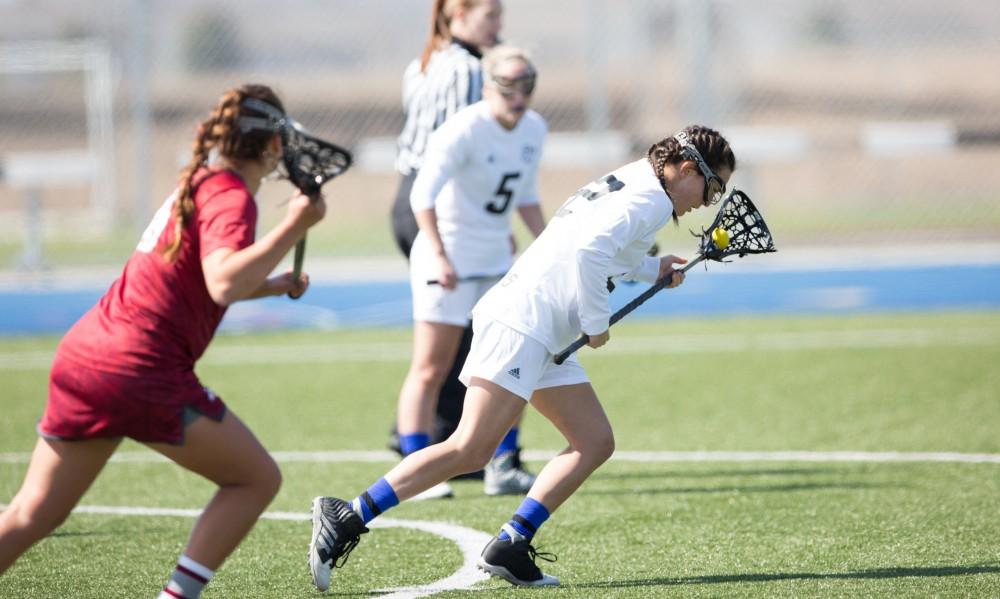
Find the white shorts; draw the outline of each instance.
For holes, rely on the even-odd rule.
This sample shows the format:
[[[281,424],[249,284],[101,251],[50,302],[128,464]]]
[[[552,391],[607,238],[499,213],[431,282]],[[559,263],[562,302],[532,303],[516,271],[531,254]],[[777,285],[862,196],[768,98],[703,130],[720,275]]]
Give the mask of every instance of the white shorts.
[[[448,290],[437,284],[429,285],[426,276],[419,272],[411,274],[411,287],[414,321],[419,321],[454,325],[466,327],[471,319],[471,311],[478,301],[500,278],[481,281],[469,281],[459,282],[454,290]]]
[[[510,267],[510,256],[502,257],[498,263],[470,272],[459,271],[457,275],[469,277],[496,274],[495,277],[471,279],[459,282],[454,290],[446,290],[438,284],[429,285],[428,280],[437,278],[437,261],[424,234],[419,232],[413,243],[410,255],[410,279],[413,308],[413,320],[418,321],[453,325],[467,327],[471,319],[471,311],[480,298],[503,277],[503,273]]]
[[[560,365],[553,363],[553,356],[543,344],[501,323],[488,319],[479,318],[473,322],[473,336],[471,350],[458,379],[468,387],[472,377],[478,377],[492,382],[528,401],[535,390],[553,387],[585,383],[589,382],[586,372],[573,354]]]

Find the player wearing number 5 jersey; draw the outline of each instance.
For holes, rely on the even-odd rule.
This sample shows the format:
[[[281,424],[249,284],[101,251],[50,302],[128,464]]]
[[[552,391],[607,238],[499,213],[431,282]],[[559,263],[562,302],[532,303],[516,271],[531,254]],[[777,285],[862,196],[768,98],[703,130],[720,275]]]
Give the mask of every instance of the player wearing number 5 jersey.
[[[441,280],[441,288],[454,289],[452,278],[464,279],[486,275],[503,275],[513,263],[510,241],[512,214],[518,210],[536,236],[541,230],[537,173],[547,126],[540,114],[528,109],[523,111],[523,116],[510,127],[498,119],[490,102],[486,100],[463,109],[432,134],[425,161],[411,192],[411,207],[423,224],[415,240],[411,255],[411,272],[424,282],[414,287],[414,294],[423,292],[428,280]],[[438,315],[421,301],[414,315],[419,319],[433,315],[440,321],[464,325],[468,320],[468,309]],[[441,261],[441,248],[448,265]]]
[[[554,354],[585,331],[591,347],[601,347],[609,338],[608,278],[670,279],[676,287],[684,278],[673,266],[687,261],[670,255],[657,259],[646,255],[657,231],[670,221],[719,198],[735,166],[735,158],[725,138],[705,127],[690,127],[651,146],[646,158],[623,167],[585,187],[563,205],[541,235],[518,260],[507,276],[487,293],[474,309],[472,348],[460,378],[468,385],[463,416],[455,433],[445,441],[409,456],[350,503],[328,497],[314,499],[314,551],[321,551],[336,563],[356,544],[367,522],[402,501],[452,476],[481,467],[511,422],[520,417],[529,402],[563,434],[568,446],[545,465],[525,499],[482,552],[479,568],[519,586],[558,585],[558,579],[541,571],[534,559],[553,559],[535,550],[531,540],[542,525],[613,452],[615,443],[611,425],[580,363],[572,356],[559,366],[553,362]]]
[[[392,232],[400,250],[408,260],[415,237],[419,231],[410,203],[412,186],[421,167],[430,135],[457,112],[483,99],[483,72],[481,64],[482,53],[498,43],[503,19],[503,3],[499,0],[435,0],[431,3],[430,34],[422,52],[406,69],[403,80],[403,106],[406,118],[404,127],[398,138],[398,151],[396,165],[401,177],[392,208]],[[439,394],[430,442],[439,442],[453,432],[460,418],[465,389],[457,378],[471,343],[472,330],[469,325],[465,330],[453,363]],[[405,454],[397,428],[394,414],[390,447]]]
[[[484,100],[459,111],[431,135],[423,164],[411,191],[411,205],[420,229],[410,254],[410,265],[414,326],[414,352],[411,367],[400,393],[396,420],[403,454],[408,454],[427,446],[433,431],[436,400],[453,363],[474,303],[509,269],[513,261],[512,214],[517,211],[536,237],[545,226],[539,205],[537,174],[547,127],[541,116],[528,108],[536,79],[535,70],[524,51],[502,45],[489,52],[482,61],[486,79]],[[498,461],[485,471],[485,491],[490,494],[525,493],[534,479],[529,473],[506,462],[515,455],[517,426],[497,448]],[[442,483],[420,498],[450,496],[450,487]]]

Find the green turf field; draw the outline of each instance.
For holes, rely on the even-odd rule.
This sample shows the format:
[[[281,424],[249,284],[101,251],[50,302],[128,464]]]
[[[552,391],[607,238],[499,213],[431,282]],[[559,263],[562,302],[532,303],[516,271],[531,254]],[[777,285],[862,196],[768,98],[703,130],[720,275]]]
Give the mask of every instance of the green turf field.
[[[539,597],[999,597],[1000,590],[1000,463],[992,462],[698,461],[694,462],[611,460],[543,527],[535,545],[560,557],[545,570],[563,579],[561,589],[527,592]],[[583,360],[615,427],[619,452],[941,452],[1000,455],[1000,312],[953,314],[626,322],[615,328],[608,350],[584,350]],[[200,376],[253,428],[271,451],[383,450],[408,355],[408,330],[220,336],[199,368]],[[194,520],[185,516],[132,516],[80,513],[35,547],[0,579],[0,597],[154,597],[166,579]],[[373,597],[373,590],[426,584],[452,575],[462,564],[462,554],[452,542],[425,532],[393,527],[372,530],[335,577],[330,596]],[[306,564],[309,522],[263,519],[219,573],[202,597],[314,597]],[[7,503],[19,486],[44,400],[48,359],[57,339],[0,339],[0,385],[4,389],[0,425],[0,503]],[[127,441],[121,451],[137,460],[111,463],[81,505],[195,509],[206,503],[212,487],[173,465],[146,460],[147,450]],[[270,511],[305,513],[314,494],[354,497],[393,463],[282,461],[284,485]],[[448,522],[493,535],[519,503],[518,498],[487,498],[477,482],[458,482],[455,500],[403,505],[388,514],[393,519]],[[527,450],[561,449],[558,434],[536,414],[529,412],[522,439]],[[437,597],[491,597],[512,592],[508,584],[490,580],[468,590],[443,592]]]

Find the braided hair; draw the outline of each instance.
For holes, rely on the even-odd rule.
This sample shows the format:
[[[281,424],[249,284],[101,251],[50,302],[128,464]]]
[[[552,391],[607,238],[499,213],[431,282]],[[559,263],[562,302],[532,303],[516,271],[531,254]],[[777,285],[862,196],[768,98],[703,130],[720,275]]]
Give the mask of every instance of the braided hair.
[[[718,132],[710,128],[699,125],[692,125],[683,129],[691,142],[696,148],[712,171],[717,172],[725,166],[731,171],[736,169],[735,156],[727,140]],[[669,136],[651,146],[647,152],[647,158],[665,191],[666,185],[663,176],[664,167],[669,164],[678,164],[684,160],[681,154],[681,143],[673,136]],[[673,219],[677,222],[676,213]]]
[[[192,192],[196,174],[207,162],[211,151],[216,149],[221,156],[237,160],[260,160],[274,132],[256,129],[244,131],[237,125],[240,116],[264,116],[257,111],[241,105],[246,98],[255,98],[265,102],[284,112],[282,102],[268,86],[249,84],[225,92],[208,118],[199,125],[198,132],[192,147],[192,159],[181,172],[179,186],[173,207],[174,227],[173,239],[163,251],[165,259],[172,262],[178,256],[182,243],[182,233],[194,212],[195,204]]]

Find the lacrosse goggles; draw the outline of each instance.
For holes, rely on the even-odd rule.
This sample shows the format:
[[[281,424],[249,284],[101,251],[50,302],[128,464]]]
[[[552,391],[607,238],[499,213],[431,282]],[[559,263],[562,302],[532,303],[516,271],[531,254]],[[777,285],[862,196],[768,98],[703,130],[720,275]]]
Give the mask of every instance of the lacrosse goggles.
[[[686,132],[682,131],[673,136],[681,144],[681,156],[686,159],[695,161],[705,180],[703,203],[704,206],[710,206],[718,203],[724,197],[726,185],[724,181],[712,171],[700,153],[691,141]]]
[[[491,79],[496,86],[500,94],[505,97],[510,97],[518,93],[527,96],[531,96],[535,87],[537,78],[537,74],[533,69],[529,69],[525,74],[515,78],[511,78],[491,75]]]
[[[303,128],[295,120],[285,114],[270,103],[251,97],[247,97],[240,102],[241,106],[258,112],[266,116],[261,117],[251,116],[239,116],[238,125],[243,133],[247,133],[253,130],[262,130],[279,132],[286,127]]]
[[[280,134],[282,145],[282,154],[275,170],[265,176],[265,180],[273,180],[279,178],[289,178],[288,169],[284,162],[284,156],[289,135],[288,130],[302,130],[302,126],[296,121],[271,104],[252,97],[248,97],[240,102],[241,107],[248,108],[266,116],[240,116],[237,122],[241,132],[245,134],[255,130],[260,131],[268,131]]]

